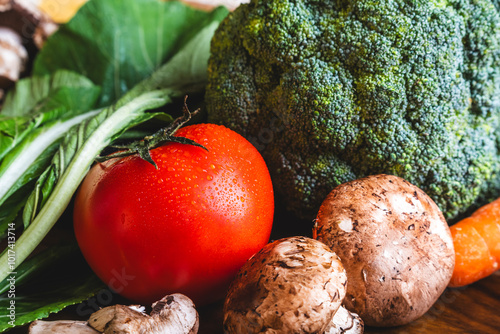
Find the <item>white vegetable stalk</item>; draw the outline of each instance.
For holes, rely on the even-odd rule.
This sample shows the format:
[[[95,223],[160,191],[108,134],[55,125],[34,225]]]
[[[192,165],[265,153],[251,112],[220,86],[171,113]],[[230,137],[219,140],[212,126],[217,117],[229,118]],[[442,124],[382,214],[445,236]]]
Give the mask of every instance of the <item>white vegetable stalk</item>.
[[[113,135],[130,125],[132,119],[142,114],[144,110],[154,108],[164,104],[167,98],[164,91],[153,91],[145,93],[119,108],[106,118],[84,142],[67,168],[58,181],[48,200],[34,220],[16,242],[15,250],[16,262],[11,264],[6,251],[0,258],[0,281],[2,281],[22,263],[34,249],[40,243],[62,214],[69,203],[73,194],[78,187],[95,158],[110,142]]]
[[[30,144],[26,146],[16,159],[8,166],[3,175],[0,172],[0,204],[6,199],[2,198],[7,194],[9,190],[16,182],[38,158],[48,147],[67,133],[70,128],[97,114],[101,110],[95,110],[64,121],[59,121],[48,127],[43,127],[37,135],[36,135],[34,140],[30,138],[31,142]]]

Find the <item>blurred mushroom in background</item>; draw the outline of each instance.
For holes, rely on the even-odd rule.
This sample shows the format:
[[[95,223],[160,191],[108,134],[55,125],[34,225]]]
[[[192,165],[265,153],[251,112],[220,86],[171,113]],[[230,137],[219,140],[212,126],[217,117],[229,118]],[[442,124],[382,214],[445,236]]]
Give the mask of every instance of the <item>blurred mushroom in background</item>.
[[[47,37],[57,30],[57,26],[48,15],[42,12],[34,1],[24,0],[0,0],[0,100],[1,100],[5,90],[11,87],[29,67],[29,61],[43,44]]]

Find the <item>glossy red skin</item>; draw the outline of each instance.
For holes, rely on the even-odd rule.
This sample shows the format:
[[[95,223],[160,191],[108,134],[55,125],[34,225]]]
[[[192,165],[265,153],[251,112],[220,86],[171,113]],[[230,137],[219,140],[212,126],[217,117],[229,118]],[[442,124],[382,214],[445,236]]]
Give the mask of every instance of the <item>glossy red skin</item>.
[[[246,260],[260,249],[269,241],[272,225],[274,208],[273,191],[268,170],[259,152],[244,138],[226,127],[210,124],[200,124],[182,128],[175,134],[192,139],[206,147],[208,151],[192,145],[171,143],[151,151],[151,156],[158,166],[157,171],[152,165],[136,156],[132,156],[95,165],[87,175],[76,196],[74,214],[74,228],[79,245],[88,263],[98,276],[113,289],[127,298],[146,305],[161,298],[167,294],[181,292],[193,299],[198,306],[223,298],[229,283]]]

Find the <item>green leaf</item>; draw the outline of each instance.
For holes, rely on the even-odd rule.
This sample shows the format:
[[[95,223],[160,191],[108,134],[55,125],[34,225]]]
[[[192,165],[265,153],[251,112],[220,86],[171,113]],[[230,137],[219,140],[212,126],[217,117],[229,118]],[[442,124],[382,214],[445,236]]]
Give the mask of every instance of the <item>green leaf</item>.
[[[115,101],[125,93],[134,87],[136,83],[148,77],[157,69],[181,49],[186,42],[212,19],[206,12],[196,10],[177,1],[139,0],[94,0],[86,3],[69,23],[61,27],[45,44],[34,65],[34,75],[52,73],[59,69],[67,69],[80,73],[89,78],[103,89],[99,105],[104,107]],[[224,13],[228,10],[218,10]]]
[[[50,260],[46,255],[24,262],[24,260],[42,240],[58,219],[68,204],[74,192],[87,171],[95,156],[110,142],[116,138],[128,128],[152,118],[157,113],[145,113],[146,110],[158,107],[169,101],[170,94],[166,91],[154,91],[143,95],[116,110],[114,106],[107,108],[94,117],[80,124],[74,133],[69,133],[61,144],[57,153],[53,157],[51,166],[42,175],[35,188],[52,195],[52,205],[46,205],[34,224],[38,224],[42,228],[26,230],[17,241],[15,247],[17,265],[22,264],[16,271],[24,279],[35,276],[38,281],[39,270],[34,270],[32,266],[36,264],[40,265]],[[102,283],[91,274],[82,275],[77,272],[76,277],[68,276],[67,271],[72,272],[86,266],[82,263],[75,269],[68,268],[67,261],[61,266],[66,271],[48,280],[52,284],[36,286],[36,289],[31,289],[21,296],[16,295],[15,303],[16,309],[15,326],[45,317],[52,312],[56,312],[69,305],[81,302],[102,288]],[[12,271],[8,259],[7,248],[0,258],[6,261],[2,263],[2,278],[8,278]],[[0,297],[0,307],[7,310],[12,299],[8,291]],[[30,204],[31,196],[29,202],[25,207],[25,214],[31,217],[35,215],[37,204]],[[8,313],[0,317],[0,330],[10,328]],[[52,251],[53,256],[64,254],[66,251]],[[5,290],[5,280],[0,286],[0,290]],[[32,194],[36,194],[43,199],[47,200],[35,190]],[[51,192],[53,186],[56,191]]]
[[[36,123],[31,121],[29,117],[5,117],[0,114],[0,161],[11,150],[29,134],[32,129],[36,127]]]
[[[57,245],[42,252],[22,264],[17,270],[15,274],[9,275],[13,284],[7,279],[0,283],[0,308],[4,311],[0,313],[0,331],[25,324],[32,321],[46,317],[51,313],[57,312],[68,306],[82,302],[106,287],[90,270],[81,256],[75,243],[67,245]],[[13,312],[15,317],[10,318],[10,309],[12,302],[15,308]]]
[[[47,168],[52,158],[58,147],[58,143],[55,143],[48,148],[37,158],[35,162],[26,169],[26,171],[20,179],[13,183],[12,187],[8,192],[5,200],[0,205],[0,241],[6,236],[6,232],[9,224],[13,222],[17,217],[19,213],[23,208],[28,198],[33,190],[33,187],[37,177]]]
[[[34,76],[19,80],[13,90],[8,93],[1,111],[1,115],[5,117],[34,116],[44,113],[53,109],[64,108],[48,116],[46,120],[52,120],[63,115],[66,112],[71,112],[71,116],[87,111],[92,108],[95,103],[100,92],[100,88],[94,84],[87,78],[77,73],[65,70],[58,70],[46,75]]]
[[[99,87],[94,85],[90,80],[78,74],[64,70],[48,75],[28,78],[18,81],[15,87],[7,96],[0,114],[0,163],[7,154],[21,143],[33,130],[53,121],[69,118],[90,110],[96,102],[100,91]]]
[[[50,160],[44,159],[44,152],[56,143],[74,126],[86,119],[95,115],[98,111],[93,111],[85,114],[76,116],[72,118],[52,121],[34,129],[28,134],[1,160],[0,167],[0,177],[3,182],[0,191],[0,204],[11,194],[33,178],[39,176],[36,174],[28,173],[34,166],[36,171],[41,168],[45,168]],[[16,187],[17,183],[21,183]]]

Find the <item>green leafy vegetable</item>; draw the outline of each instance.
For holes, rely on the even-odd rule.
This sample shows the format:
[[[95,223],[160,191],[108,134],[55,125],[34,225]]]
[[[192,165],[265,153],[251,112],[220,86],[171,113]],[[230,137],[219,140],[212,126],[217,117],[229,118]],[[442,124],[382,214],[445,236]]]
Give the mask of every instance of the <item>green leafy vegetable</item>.
[[[48,166],[59,141],[70,128],[83,120],[96,114],[96,111],[88,112],[94,105],[101,90],[89,80],[81,75],[66,71],[58,71],[52,75],[23,79],[16,85],[16,89],[8,95],[0,116],[0,235],[4,236],[8,226],[15,218],[27,199],[31,190],[29,186]]]
[[[25,324],[36,319],[45,317],[66,307],[83,301],[106,287],[91,271],[78,251],[76,244],[52,247],[40,253],[21,265],[17,271],[14,284],[7,279],[0,283],[0,308],[5,311],[0,314],[0,331]],[[32,274],[38,275],[38,281],[34,283],[27,281]],[[9,306],[16,316],[11,318]],[[10,301],[14,301],[13,307]]]
[[[0,228],[11,229],[21,209],[25,229],[16,241],[14,247],[16,262],[11,263],[6,248],[0,257],[0,283],[25,260],[41,242],[61,216],[91,164],[104,148],[122,136],[130,129],[160,115],[169,118],[161,111],[149,112],[189,93],[202,92],[206,84],[210,42],[219,23],[229,12],[222,7],[210,12],[198,11],[176,2],[165,2],[157,0],[96,0],[88,2],[69,24],[64,26],[48,40],[35,62],[33,77],[19,83],[7,100],[0,114],[0,174],[0,216]],[[24,297],[15,305],[21,305],[22,313],[16,325],[43,317],[68,305],[68,300],[76,302],[88,297],[87,285],[81,281],[81,290],[63,286],[61,291],[51,291],[52,287],[44,288],[42,293]],[[63,75],[81,77],[81,90],[73,85],[78,80],[55,86],[55,78]],[[37,281],[38,271],[25,271],[25,278],[30,284]],[[41,304],[36,300],[49,294],[55,297]],[[18,174],[14,181],[7,181],[5,175]],[[20,172],[10,166],[17,166],[24,171]],[[0,298],[0,305],[8,301]],[[101,88],[99,96],[94,91]]]
[[[80,74],[66,70],[58,70],[49,74],[31,77],[23,79],[17,82],[15,89],[8,94],[3,105],[1,112],[2,117],[31,116],[45,115],[50,119],[63,115],[76,115],[92,107],[99,96],[100,88],[91,82],[92,81]]]
[[[35,62],[33,73],[37,75],[51,73],[59,69],[67,69],[83,74],[102,88],[99,106],[106,106],[115,101],[125,93],[134,87],[136,83],[150,76],[154,71],[179,50],[203,27],[214,19],[212,15],[192,8],[176,1],[165,2],[156,0],[147,0],[137,1],[108,0],[104,1],[91,1],[85,4],[71,21],[60,29],[47,43]],[[225,10],[218,9],[216,15],[224,14]]]
[[[34,77],[20,80],[13,91],[8,94],[0,113],[0,158],[2,162],[7,154],[13,149],[33,130],[39,128],[45,124],[65,117],[75,116],[91,109],[94,105],[99,95],[100,89],[88,79],[78,74],[66,71],[58,71],[53,74]]]

